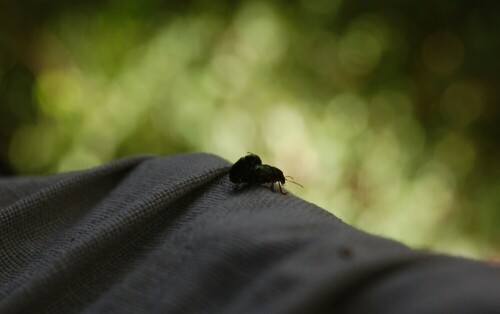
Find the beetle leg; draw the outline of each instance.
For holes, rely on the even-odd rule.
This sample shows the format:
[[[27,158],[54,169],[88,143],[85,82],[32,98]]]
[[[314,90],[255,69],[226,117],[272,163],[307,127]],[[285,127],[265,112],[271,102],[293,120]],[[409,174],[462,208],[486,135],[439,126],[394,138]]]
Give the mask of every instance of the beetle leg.
[[[283,192],[283,191],[281,187],[281,184],[282,183],[278,182],[279,189],[282,195],[285,195],[289,193],[287,192]]]
[[[275,192],[274,191],[274,182],[271,182],[271,191]]]

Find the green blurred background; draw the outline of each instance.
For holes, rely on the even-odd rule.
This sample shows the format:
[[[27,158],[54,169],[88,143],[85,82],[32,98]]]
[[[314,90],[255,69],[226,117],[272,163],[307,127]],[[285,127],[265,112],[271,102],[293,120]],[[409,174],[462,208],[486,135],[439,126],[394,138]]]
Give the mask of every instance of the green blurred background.
[[[425,248],[494,260],[500,258],[500,169],[499,165],[500,117],[500,11],[495,1],[340,1],[161,1],[157,0],[61,1],[4,0],[0,5],[0,171],[4,174],[47,174],[95,166],[120,157],[141,153],[165,154],[206,151],[233,161],[250,151],[259,154],[265,162],[277,166],[305,187],[288,186],[293,193],[330,211],[363,230],[400,240],[416,248]]]

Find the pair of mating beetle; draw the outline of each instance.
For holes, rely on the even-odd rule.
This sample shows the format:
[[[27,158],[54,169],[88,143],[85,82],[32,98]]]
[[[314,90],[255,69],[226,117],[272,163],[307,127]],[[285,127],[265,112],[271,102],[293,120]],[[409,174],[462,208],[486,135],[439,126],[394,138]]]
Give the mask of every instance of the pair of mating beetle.
[[[283,192],[281,185],[285,185],[285,181],[289,181],[302,187],[303,186],[287,178],[294,179],[289,176],[285,176],[281,170],[273,166],[263,164],[259,156],[248,152],[248,155],[240,158],[230,169],[229,176],[230,181],[236,184],[235,189],[242,183],[246,183],[250,185],[258,185],[267,183],[271,183],[271,190],[274,191],[274,183],[278,183],[280,192],[284,195],[288,194],[287,192]]]

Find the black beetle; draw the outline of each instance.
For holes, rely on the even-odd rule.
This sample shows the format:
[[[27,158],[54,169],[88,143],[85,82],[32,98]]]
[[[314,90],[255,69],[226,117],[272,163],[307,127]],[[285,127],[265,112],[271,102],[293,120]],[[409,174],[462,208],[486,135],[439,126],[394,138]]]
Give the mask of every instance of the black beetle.
[[[263,164],[259,156],[254,154],[249,153],[248,155],[240,158],[231,168],[229,174],[230,181],[237,184],[244,183],[248,183],[254,175],[253,173],[256,166]]]
[[[286,178],[292,178],[288,176],[285,177],[281,170],[273,166],[263,164],[259,156],[248,152],[248,155],[240,158],[230,169],[229,176],[230,181],[236,184],[235,189],[242,183],[246,183],[252,185],[258,185],[260,184],[271,183],[271,190],[274,190],[274,183],[278,183],[280,193],[286,196],[287,192],[283,192],[281,185],[284,185],[287,180],[302,187],[303,186]]]

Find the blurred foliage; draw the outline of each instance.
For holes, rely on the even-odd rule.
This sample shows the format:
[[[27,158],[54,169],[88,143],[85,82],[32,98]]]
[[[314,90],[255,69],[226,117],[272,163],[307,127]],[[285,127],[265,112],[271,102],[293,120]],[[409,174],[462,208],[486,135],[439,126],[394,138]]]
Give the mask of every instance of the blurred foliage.
[[[500,11],[494,2],[450,1],[407,1],[388,0],[369,3],[362,1],[192,1],[174,2],[153,0],[97,1],[34,1],[20,0],[0,3],[0,160],[2,173],[45,174],[94,166],[122,156],[141,153],[165,154],[201,151],[212,152],[233,161],[250,151],[260,154],[265,162],[279,167],[305,186],[304,190],[291,186],[292,192],[323,207],[361,229],[404,241],[414,247],[436,249],[452,253],[485,258],[498,258],[500,251],[499,83]]]

